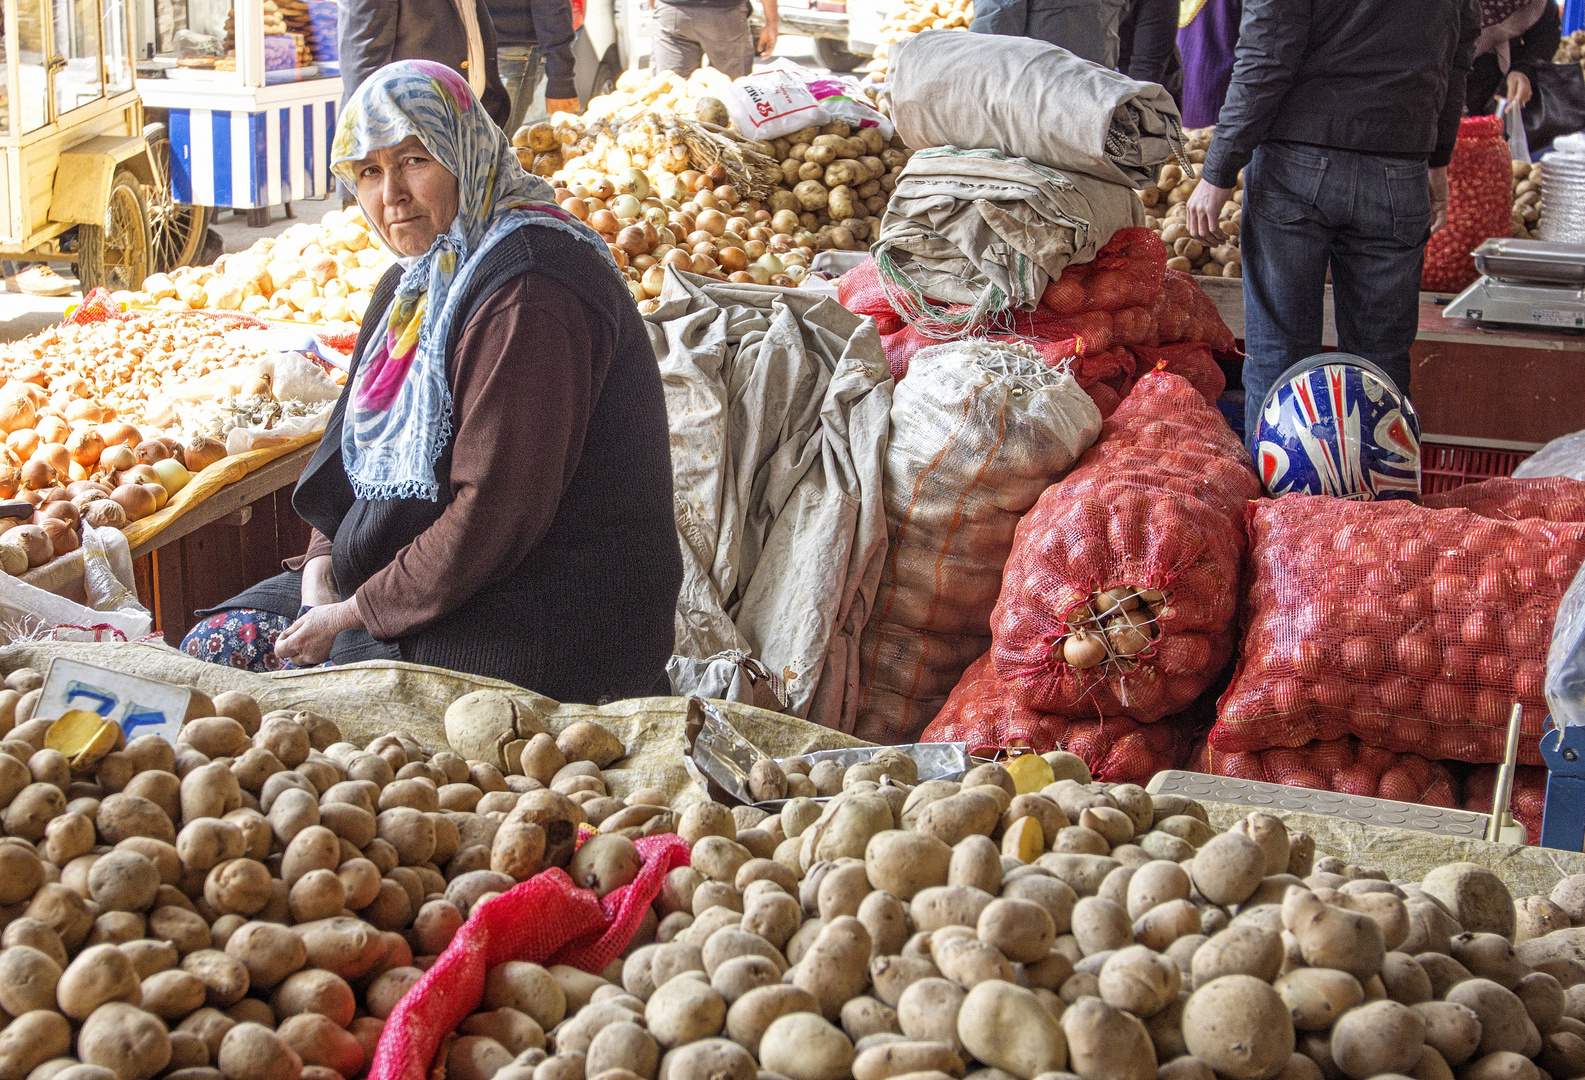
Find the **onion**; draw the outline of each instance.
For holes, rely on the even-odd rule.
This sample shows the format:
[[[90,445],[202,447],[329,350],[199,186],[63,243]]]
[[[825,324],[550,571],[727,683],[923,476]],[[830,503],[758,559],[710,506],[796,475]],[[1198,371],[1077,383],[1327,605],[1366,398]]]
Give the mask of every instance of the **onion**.
[[[719,255],[719,261],[723,270],[730,274],[746,269],[749,261],[745,252],[741,249],[733,247],[721,248]]]
[[[611,234],[616,232],[620,226],[616,216],[610,210],[600,209],[590,214],[588,220],[589,225],[601,234]]]
[[[616,238],[616,244],[630,256],[644,255],[649,249],[649,243],[642,226],[629,226],[621,229]]]
[[[20,545],[0,540],[0,569],[10,576],[19,576],[27,571],[28,567],[27,555]]]
[[[28,568],[35,568],[49,562],[54,556],[53,544],[49,536],[41,526],[26,524],[11,530],[6,534],[7,542],[19,545],[27,556]]]
[[[156,499],[149,485],[126,483],[116,488],[110,495],[110,499],[119,504],[130,521],[136,521],[149,516],[157,512]]]
[[[0,498],[11,499],[15,497],[23,482],[22,474],[20,467],[6,466],[0,468]]]
[[[106,447],[105,441],[98,431],[92,428],[83,428],[72,432],[68,437],[65,445],[72,461],[86,468],[97,464]]]
[[[584,200],[569,196],[560,203],[561,207],[570,214],[581,221],[587,220],[590,215],[590,211]]]
[[[23,460],[29,458],[40,443],[38,433],[33,428],[24,428],[11,432],[6,438],[6,446]]]
[[[35,457],[22,467],[22,481],[30,491],[38,491],[51,486],[56,482],[57,470],[46,460]]]
[[[57,416],[44,416],[37,421],[34,426],[39,436],[41,442],[63,444],[70,433],[70,428],[64,419]]]
[[[124,445],[130,448],[136,448],[143,440],[141,433],[132,425],[124,422],[103,424],[99,430],[108,448],[118,445]]]
[[[181,455],[183,464],[189,472],[197,473],[227,456],[226,448],[221,442],[206,436],[195,436],[183,446]]]
[[[139,463],[151,465],[156,462],[173,456],[173,451],[166,443],[158,439],[148,439],[138,445],[136,449],[136,456]]]
[[[668,252],[662,262],[663,266],[675,267],[680,270],[691,270],[692,258],[691,252],[678,248]]]
[[[186,468],[174,458],[167,458],[155,463],[153,467],[159,478],[159,485],[171,495],[175,495],[189,482],[190,474]]]
[[[727,229],[727,219],[719,210],[704,210],[699,215],[697,221],[698,229],[708,232],[712,238],[723,236]]]
[[[40,526],[49,538],[53,556],[60,556],[75,550],[80,546],[80,541],[77,533],[69,522],[54,518],[44,519]]]
[[[1065,640],[1062,647],[1063,658],[1066,663],[1080,670],[1086,670],[1096,667],[1105,661],[1107,657],[1106,645],[1099,636],[1080,630],[1069,635]]]
[[[83,519],[95,528],[110,527],[119,529],[125,527],[130,520],[121,503],[108,498],[101,498],[91,502],[83,509]]]

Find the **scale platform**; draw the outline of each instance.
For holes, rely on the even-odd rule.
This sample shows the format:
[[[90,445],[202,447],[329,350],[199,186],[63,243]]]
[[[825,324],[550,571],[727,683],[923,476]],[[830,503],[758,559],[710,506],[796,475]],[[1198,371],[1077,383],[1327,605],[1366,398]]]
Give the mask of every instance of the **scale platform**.
[[[1485,837],[1490,816],[1482,813],[1238,779],[1170,769],[1156,774],[1145,787],[1151,794],[1172,794],[1198,800],[1246,805],[1253,809],[1281,809],[1357,821],[1363,824],[1399,828],[1475,840]]]
[[[1478,322],[1528,326],[1540,328],[1585,330],[1585,245],[1566,244],[1506,238],[1486,239],[1472,254],[1481,277],[1456,297],[1444,308],[1443,318],[1470,319]]]

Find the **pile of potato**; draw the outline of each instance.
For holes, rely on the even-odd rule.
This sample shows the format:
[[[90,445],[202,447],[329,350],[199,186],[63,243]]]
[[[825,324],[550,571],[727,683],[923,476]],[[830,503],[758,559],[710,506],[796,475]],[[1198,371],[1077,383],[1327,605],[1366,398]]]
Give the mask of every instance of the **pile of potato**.
[[[595,99],[584,117],[559,114],[551,122],[521,129],[513,139],[524,166],[553,180],[560,205],[602,233],[629,279],[632,295],[640,303],[659,295],[666,265],[719,279],[794,286],[803,279],[813,255],[820,250],[864,250],[878,234],[881,216],[909,153],[895,137],[889,143],[873,128],[855,130],[842,120],[802,130],[772,142],[748,142],[744,147],[769,179],[758,199],[732,182],[725,166],[693,159],[681,135],[679,116],[726,127],[730,122],[721,101],[707,93],[708,79],[665,75],[655,79],[629,71],[611,96]]]
[[[1585,30],[1577,30],[1561,38],[1557,51],[1554,56],[1554,63],[1577,63],[1585,61]]]
[[[234,691],[196,700],[175,747],[153,734],[127,740],[119,726],[79,712],[56,721],[30,718],[43,680],[35,670],[14,670],[0,693],[0,924],[1,1077],[5,1080],[300,1080],[349,1080],[364,1073],[389,1011],[449,942],[473,904],[542,869],[570,848],[579,806],[605,794],[597,764],[624,753],[620,743],[599,725],[577,722],[550,739],[525,712],[513,721],[535,747],[534,775],[511,774],[445,750],[431,755],[401,733],[378,738],[362,749],[342,740],[335,724],[310,712],[263,713],[252,698]],[[485,691],[452,704],[458,716],[513,708],[510,698]]]
[[[224,256],[212,266],[179,268],[171,273],[150,275],[138,292],[114,294],[118,300],[162,311],[212,310],[237,312],[265,319],[320,325],[359,325],[378,282],[394,259],[370,230],[358,207],[329,212],[318,224],[297,224],[275,238],[260,238],[244,251]]]
[[[1228,238],[1226,243],[1209,249],[1189,235],[1186,222],[1188,199],[1199,182],[1198,175],[1187,175],[1179,163],[1169,162],[1162,166],[1157,186],[1139,190],[1139,196],[1146,209],[1146,226],[1159,233],[1171,252],[1168,267],[1199,276],[1238,278],[1242,276],[1239,240],[1244,192],[1242,170],[1238,175],[1233,194],[1220,215],[1220,227]],[[1186,155],[1195,166],[1204,162],[1214,129],[1206,128],[1186,131]]]
[[[973,0],[902,0],[882,27],[873,59],[865,68],[873,82],[883,82],[889,65],[888,58],[891,44],[926,30],[939,29],[967,30],[974,19]]]
[[[758,762],[748,782],[756,799],[787,799],[778,812],[696,803],[678,817],[676,831],[692,844],[692,865],[672,871],[626,958],[597,976],[508,962],[490,972],[482,1004],[444,1054],[449,1080],[725,1080],[955,1080],[1330,1080],[1404,1076],[1425,1080],[1538,1080],[1585,1076],[1585,928],[1585,876],[1516,905],[1498,878],[1472,863],[1440,867],[1417,886],[1316,854],[1312,840],[1259,811],[1218,836],[1198,803],[1125,785],[1092,784],[1082,760],[1063,752],[975,768],[960,781],[916,781],[913,761],[895,749],[859,765]],[[575,877],[602,893],[632,880],[637,862],[610,817],[574,860]]]
[[[1512,211],[1513,228],[1512,237],[1522,239],[1540,239],[1540,223],[1543,164],[1515,160],[1512,164],[1514,187],[1514,199]]]

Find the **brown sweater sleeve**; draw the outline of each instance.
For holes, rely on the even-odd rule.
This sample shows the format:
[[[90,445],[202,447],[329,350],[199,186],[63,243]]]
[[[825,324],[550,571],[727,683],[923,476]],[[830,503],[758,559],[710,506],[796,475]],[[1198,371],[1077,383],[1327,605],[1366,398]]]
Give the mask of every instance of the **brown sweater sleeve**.
[[[329,556],[333,554],[332,542],[315,528],[311,532],[311,539],[304,555],[284,560],[283,567],[289,571],[298,571],[308,562],[317,557],[324,556]]]
[[[358,606],[370,635],[382,641],[405,637],[436,621],[528,557],[550,527],[562,495],[577,469],[587,426],[611,362],[612,345],[607,327],[590,314],[575,293],[545,277],[529,274],[500,290],[473,314],[452,358],[453,424],[456,432],[450,479],[453,498],[438,520],[357,590]]]

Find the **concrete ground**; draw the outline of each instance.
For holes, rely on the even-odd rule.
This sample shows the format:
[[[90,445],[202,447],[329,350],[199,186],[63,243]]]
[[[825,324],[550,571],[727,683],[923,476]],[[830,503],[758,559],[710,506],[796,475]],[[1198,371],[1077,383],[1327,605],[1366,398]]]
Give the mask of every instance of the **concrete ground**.
[[[37,297],[18,292],[8,283],[0,294],[0,342],[14,341],[32,335],[59,321],[67,307],[81,301],[78,291],[63,297]],[[326,213],[340,208],[339,199],[333,198],[296,202],[291,206],[295,217],[289,220],[281,207],[273,207],[270,225],[256,229],[248,226],[245,214],[222,211],[210,227],[221,237],[226,253],[243,250],[261,237],[278,235],[291,225],[301,222],[318,222]],[[813,41],[805,37],[789,35],[780,38],[774,55],[776,59],[784,58],[808,67],[819,68],[813,57]],[[69,264],[55,264],[54,268],[63,278],[76,283],[74,268]],[[762,60],[756,66],[762,69],[768,65]]]

